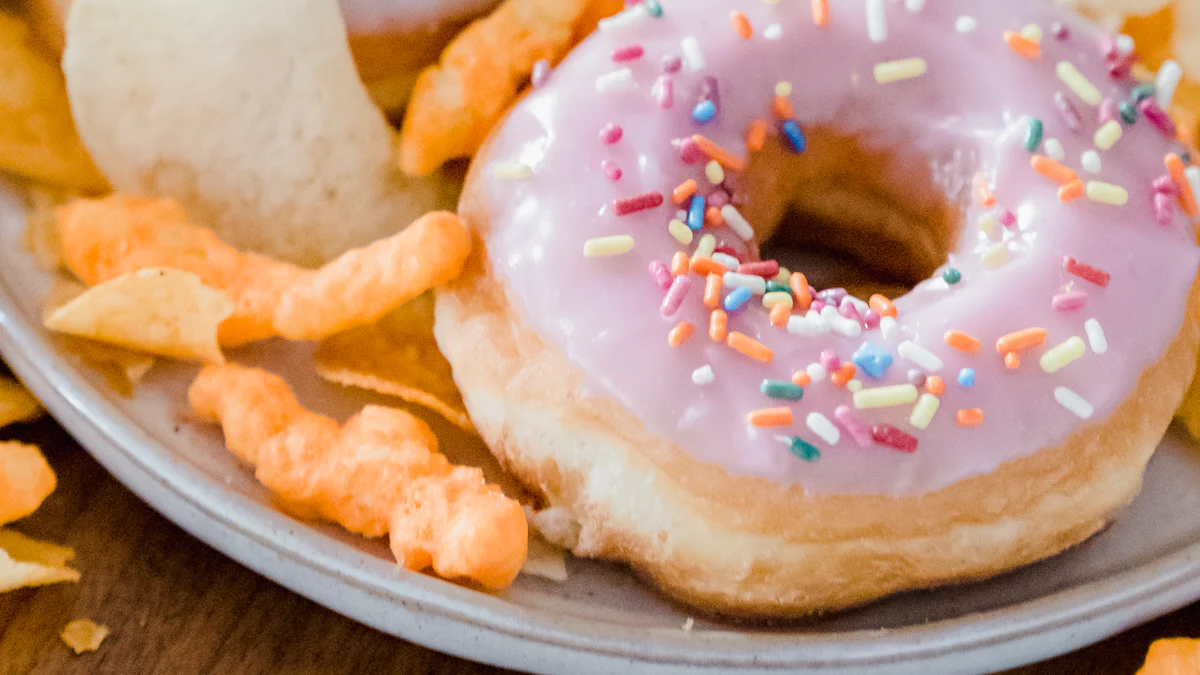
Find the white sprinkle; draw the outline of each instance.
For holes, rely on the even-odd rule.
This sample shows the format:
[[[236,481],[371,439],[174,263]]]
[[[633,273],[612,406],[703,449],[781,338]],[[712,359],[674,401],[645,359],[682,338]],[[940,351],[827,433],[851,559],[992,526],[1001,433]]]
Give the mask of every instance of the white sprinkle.
[[[1094,414],[1094,407],[1089,402],[1067,387],[1059,386],[1054,389],[1054,396],[1058,403],[1075,415],[1083,419],[1088,419]]]
[[[928,372],[940,372],[944,367],[943,361],[930,351],[918,345],[911,341],[903,341],[897,347],[897,352],[900,357],[909,361]]]
[[[822,414],[817,412],[811,412],[806,419],[806,424],[809,429],[829,445],[836,445],[840,439],[840,432],[836,426],[826,417]]]
[[[1047,156],[1052,159],[1059,162],[1065,161],[1066,157],[1065,149],[1057,138],[1047,138],[1044,142],[1044,150]]]
[[[1085,331],[1088,338],[1091,349],[1096,354],[1104,354],[1107,350],[1107,341],[1101,325],[1097,319],[1091,318],[1086,321],[1084,325]]]
[[[1116,37],[1115,46],[1119,55],[1124,56],[1128,56],[1134,52],[1136,48],[1136,44],[1133,38],[1126,34],[1120,34]]]
[[[879,43],[885,42],[887,38],[887,32],[886,9],[885,0],[867,0],[866,7],[866,14],[868,35],[872,42]]]
[[[623,68],[597,77],[595,84],[596,90],[602,93],[608,93],[628,90],[633,84],[633,76],[630,68]]]
[[[853,379],[846,383],[846,389],[852,393],[861,390],[863,386],[862,381],[857,379]]]
[[[865,315],[870,308],[868,303],[854,296],[848,295],[844,301],[847,300],[852,303],[855,309],[858,313],[861,316]]]
[[[1100,154],[1097,151],[1089,149],[1082,154],[1081,161],[1082,167],[1084,171],[1093,174],[1099,174],[1102,170],[1102,162]]]
[[[713,261],[721,264],[729,270],[737,270],[740,266],[738,259],[725,253],[714,252],[710,255]]]
[[[599,30],[603,31],[627,28],[639,24],[649,18],[649,13],[644,4],[637,4],[629,9],[607,18],[600,20],[597,26]]]
[[[745,241],[751,241],[754,237],[754,230],[748,222],[737,210],[733,205],[727,204],[721,208],[720,212],[725,221],[735,233]]]
[[[781,39],[782,35],[782,26],[777,23],[766,26],[763,30],[763,36],[765,40],[775,41]]]
[[[881,318],[879,326],[882,337],[886,340],[894,336],[898,327],[898,323],[894,317],[889,316],[885,316]]]
[[[908,12],[916,14],[922,11],[926,3],[926,0],[906,0],[905,5]]]
[[[977,29],[979,24],[977,19],[974,17],[965,15],[958,18],[955,25],[958,32],[963,34],[967,34],[973,32]]]
[[[861,324],[857,321],[843,317],[839,314],[838,310],[827,304],[821,311],[821,317],[830,327],[833,332],[846,337],[854,338],[861,334],[862,330]]]
[[[824,381],[827,376],[827,370],[819,363],[814,362],[808,365],[806,369],[806,372],[809,376],[812,383],[816,383]]]
[[[1169,110],[1173,101],[1177,88],[1182,79],[1183,73],[1182,67],[1175,60],[1166,60],[1158,71],[1155,82],[1157,103],[1164,110]]]
[[[694,384],[701,386],[711,384],[715,379],[715,375],[711,365],[705,365],[696,369],[692,373],[691,378]]]
[[[529,178],[533,172],[530,166],[521,163],[505,161],[505,162],[495,162],[492,167],[493,176],[498,179],[507,180],[523,180]]]
[[[793,315],[789,319],[787,325],[787,330],[790,334],[800,336],[815,336],[820,334],[829,332],[829,328],[824,323],[819,320],[815,321],[806,316]]]
[[[690,70],[698,71],[704,68],[706,64],[699,42],[696,37],[688,35],[681,40],[681,50],[684,61]]]
[[[810,310],[805,314],[805,318],[817,325],[821,333],[828,333],[832,331],[830,324],[822,317],[820,313]]]
[[[763,295],[766,291],[766,280],[762,277],[751,275],[741,274],[734,272],[726,272],[723,277],[723,285],[730,288],[746,287],[755,295]]]

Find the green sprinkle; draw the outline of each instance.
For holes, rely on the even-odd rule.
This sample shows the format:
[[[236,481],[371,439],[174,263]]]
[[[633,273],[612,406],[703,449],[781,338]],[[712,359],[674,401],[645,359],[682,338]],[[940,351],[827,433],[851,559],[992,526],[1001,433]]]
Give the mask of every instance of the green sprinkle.
[[[764,379],[760,386],[760,392],[765,395],[771,398],[798,401],[802,399],[804,392],[803,388],[790,382],[785,381]]]
[[[799,458],[805,461],[813,462],[820,458],[820,452],[815,446],[798,437],[789,437],[789,450]]]
[[[766,293],[777,292],[786,292],[790,294],[791,291],[787,284],[782,283],[775,281],[768,281],[766,285]]]
[[[1029,152],[1036,152],[1042,143],[1044,131],[1044,125],[1041,120],[1035,118],[1030,121],[1027,137],[1024,142],[1024,148]]]
[[[960,282],[962,278],[961,272],[954,268],[948,268],[943,272],[942,277],[945,282],[950,285],[954,285]]]
[[[1119,105],[1119,112],[1122,119],[1127,125],[1132,125],[1138,120],[1138,111],[1136,105],[1129,101],[1122,101]]]
[[[656,0],[645,0],[644,4],[650,16],[654,18],[660,18],[663,14],[663,10],[661,4]]]
[[[1132,94],[1133,99],[1136,103],[1140,103],[1144,100],[1152,97],[1156,95],[1156,88],[1154,84],[1150,83],[1145,83],[1133,89]]]

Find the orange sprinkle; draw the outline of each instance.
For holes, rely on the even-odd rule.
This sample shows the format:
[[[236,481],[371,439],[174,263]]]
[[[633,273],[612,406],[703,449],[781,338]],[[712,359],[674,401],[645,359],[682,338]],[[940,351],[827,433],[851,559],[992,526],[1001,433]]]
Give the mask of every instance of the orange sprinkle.
[[[723,286],[723,274],[709,273],[707,277],[703,300],[704,305],[710,309],[716,309],[720,303]]]
[[[794,117],[794,108],[791,102],[787,97],[775,96],[772,105],[772,113],[775,118],[781,120],[788,120]]]
[[[681,276],[687,274],[689,267],[689,260],[687,254],[682,251],[677,251],[673,256],[671,260],[670,271],[673,276]]]
[[[1038,346],[1044,343],[1048,332],[1043,328],[1028,328],[1007,334],[996,341],[996,348],[999,353],[1009,353]]]
[[[796,385],[802,387],[808,387],[811,383],[811,378],[806,371],[796,371],[791,378],[791,382]]]
[[[881,294],[873,294],[868,301],[868,306],[882,317],[885,316],[896,317],[898,313],[893,303],[885,296]]]
[[[776,427],[789,426],[795,423],[791,409],[786,407],[780,408],[762,409],[751,412],[747,416],[747,421],[751,426],[758,427]]]
[[[828,27],[830,20],[830,15],[829,11],[828,0],[812,0],[813,23],[819,27]]]
[[[700,275],[709,275],[714,274],[721,275],[725,274],[728,270],[723,264],[715,261],[710,257],[704,256],[695,256],[690,261],[689,268],[691,272]]]
[[[723,310],[717,309],[710,314],[709,336],[712,341],[720,343],[725,341],[727,336],[727,315]]]
[[[959,426],[978,426],[982,424],[984,420],[983,410],[977,408],[971,409],[962,409],[957,412],[956,419]]]
[[[1018,33],[1010,31],[1004,31],[1004,38],[1011,50],[1015,53],[1025,58],[1032,60],[1038,59],[1041,54],[1041,48],[1038,43]]]
[[[1165,164],[1172,182],[1178,191],[1181,204],[1188,215],[1194,217],[1200,214],[1200,206],[1185,173],[1185,166],[1180,156],[1174,153],[1168,153],[1165,159]]]
[[[718,227],[725,224],[724,218],[719,209],[710,206],[706,211],[705,215],[704,224],[708,227]]]
[[[742,39],[750,39],[753,34],[752,26],[746,16],[740,11],[735,10],[730,13],[730,19],[734,29]]]
[[[773,360],[773,351],[764,345],[753,339],[739,332],[734,331],[729,333],[726,339],[727,345],[740,353],[764,364],[770,364]]]
[[[669,332],[668,339],[668,344],[674,348],[678,348],[692,336],[694,332],[694,326],[686,321],[681,321]]]
[[[1086,191],[1086,185],[1081,181],[1077,180],[1060,187],[1058,191],[1059,200],[1065,203],[1069,203],[1083,196]]]
[[[727,169],[740,172],[746,167],[744,161],[705,137],[699,134],[695,134],[691,137],[697,148]]]
[[[945,333],[944,338],[946,344],[955,349],[968,354],[978,354],[981,348],[981,344],[979,340],[968,334],[954,330],[950,330]]]
[[[746,134],[746,144],[748,152],[754,152],[760,150],[764,146],[768,129],[768,125],[766,121],[761,119],[755,119],[749,124]]]
[[[983,206],[989,208],[995,205],[996,199],[994,192],[990,188],[988,176],[983,173],[979,173],[974,176],[973,183],[974,191],[976,200]]]
[[[940,376],[934,375],[929,375],[926,379],[925,387],[927,392],[935,396],[940,396],[945,390],[945,385],[943,380]]]
[[[1019,355],[1015,352],[1009,352],[1004,355],[1004,362],[1007,368],[1011,370],[1019,369],[1021,361]]]
[[[809,309],[812,303],[812,299],[807,279],[804,274],[797,272],[793,272],[790,277],[790,285],[794,298],[796,308],[800,311],[805,312]]]
[[[1079,180],[1076,172],[1070,168],[1048,157],[1041,155],[1034,155],[1031,160],[1031,166],[1041,175],[1061,185],[1066,185]]]
[[[776,327],[785,327],[791,314],[791,308],[785,303],[780,303],[773,306],[770,311],[769,316],[770,323]]]
[[[695,194],[698,188],[697,182],[693,179],[688,179],[675,188],[672,193],[672,200],[675,205],[680,206],[686,203],[693,194]]]
[[[839,387],[845,387],[850,380],[853,379],[856,373],[856,368],[854,364],[849,362],[843,362],[835,372],[830,375],[831,381]]]

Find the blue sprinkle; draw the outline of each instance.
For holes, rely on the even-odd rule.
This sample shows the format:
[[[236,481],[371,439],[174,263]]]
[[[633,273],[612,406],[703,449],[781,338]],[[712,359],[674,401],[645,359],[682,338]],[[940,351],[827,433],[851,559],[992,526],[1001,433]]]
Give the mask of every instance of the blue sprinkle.
[[[975,383],[975,371],[970,368],[963,368],[958,375],[958,381],[961,386],[971,388]]]
[[[873,378],[878,379],[883,377],[887,370],[893,363],[894,359],[887,351],[868,341],[862,344],[854,353],[851,358],[852,362],[860,369],[865,372]]]
[[[782,129],[783,133],[788,140],[794,152],[798,154],[804,153],[807,147],[807,142],[797,122],[793,120],[788,120],[782,124]]]
[[[655,0],[645,0],[644,4],[650,16],[654,18],[660,18],[663,14],[663,10],[661,4]]]
[[[694,121],[699,124],[703,124],[712,120],[716,115],[716,107],[713,101],[708,100],[698,102],[693,110],[692,116]]]
[[[789,450],[796,456],[804,461],[813,462],[820,458],[820,452],[815,446],[798,437],[781,437],[781,440],[786,440],[789,446]]]
[[[694,231],[700,230],[704,227],[705,207],[705,197],[698,195],[694,195],[691,200],[687,218],[687,224],[690,229]]]
[[[740,308],[751,299],[752,293],[749,288],[744,287],[740,287],[735,289],[726,296],[724,300],[724,310],[731,312]]]

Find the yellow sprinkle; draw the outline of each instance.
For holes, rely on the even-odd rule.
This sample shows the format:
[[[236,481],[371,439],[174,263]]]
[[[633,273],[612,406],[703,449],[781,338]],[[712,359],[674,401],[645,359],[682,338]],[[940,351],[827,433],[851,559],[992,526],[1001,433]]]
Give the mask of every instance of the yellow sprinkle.
[[[979,218],[979,229],[990,239],[997,242],[1001,237],[1001,233],[999,227],[999,222],[996,216],[989,214],[985,214]]]
[[[998,268],[1007,264],[1011,259],[1011,254],[1006,245],[1001,243],[991,247],[981,255],[981,261],[984,266],[988,268]]]
[[[714,235],[710,234],[704,234],[701,237],[694,253],[695,256],[704,257],[710,257],[715,250],[716,242]]]
[[[491,169],[495,178],[507,180],[520,180],[527,179],[532,173],[531,167],[518,162],[496,162]]]
[[[940,399],[929,392],[921,395],[911,414],[909,421],[912,426],[922,430],[926,429],[931,422],[940,405]]]
[[[1034,42],[1039,43],[1043,40],[1043,30],[1038,24],[1030,24],[1025,26],[1019,31],[1020,35]]]
[[[919,77],[927,72],[927,64],[924,58],[912,58],[880,63],[874,67],[874,75],[878,84],[886,84]]]
[[[846,389],[853,393],[861,390],[863,386],[862,381],[857,379],[853,379],[846,383]]]
[[[791,272],[786,268],[780,265],[780,269],[779,274],[772,280],[780,283],[787,284],[790,282],[790,278]]]
[[[1096,133],[1094,139],[1096,146],[1102,150],[1109,150],[1122,137],[1123,133],[1120,123],[1114,120],[1111,120],[1102,126]]]
[[[678,219],[672,219],[668,225],[668,232],[682,245],[689,245],[693,239],[693,232],[688,226]]]
[[[583,252],[585,257],[597,257],[614,255],[626,253],[634,247],[634,238],[629,235],[614,235],[589,239],[584,243]]]
[[[864,409],[888,407],[902,405],[916,401],[918,397],[918,392],[915,386],[911,384],[898,385],[863,389],[853,393],[853,401],[856,409]]]
[[[724,171],[720,163],[715,160],[711,160],[705,167],[705,174],[709,181],[714,184],[719,184],[723,182],[725,177]]]
[[[1102,102],[1102,92],[1077,69],[1075,65],[1064,60],[1057,65],[1057,73],[1060,79],[1082,100],[1090,105],[1097,106]]]
[[[779,304],[786,304],[789,308],[793,306],[793,297],[789,292],[777,291],[764,294],[762,299],[762,303],[764,307],[769,309]]]
[[[1086,194],[1088,198],[1094,201],[1107,204],[1122,206],[1128,202],[1129,196],[1127,190],[1119,186],[1096,181],[1090,181],[1086,187]]]
[[[1079,336],[1074,336],[1047,351],[1042,355],[1039,364],[1046,373],[1054,373],[1085,354],[1086,348],[1084,341]]]
[[[791,95],[793,90],[792,83],[785,81],[780,81],[775,86],[774,92],[776,96],[787,97]]]

